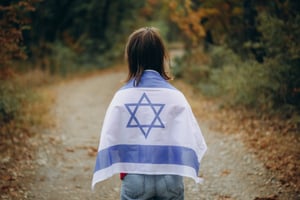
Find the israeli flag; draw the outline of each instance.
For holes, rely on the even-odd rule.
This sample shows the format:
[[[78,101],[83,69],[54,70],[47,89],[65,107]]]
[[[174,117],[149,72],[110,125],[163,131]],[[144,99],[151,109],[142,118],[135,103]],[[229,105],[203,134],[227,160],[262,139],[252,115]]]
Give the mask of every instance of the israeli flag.
[[[147,70],[143,74],[140,84],[136,87],[133,86],[134,81],[131,81],[118,91],[117,91],[108,108],[103,124],[100,141],[92,183],[92,188],[94,188],[95,184],[108,178],[117,173],[127,173],[157,175],[166,174],[180,175],[192,178],[199,184],[200,180],[198,174],[201,160],[207,148],[205,141],[190,106],[182,93],[172,86],[166,81],[155,71]]]

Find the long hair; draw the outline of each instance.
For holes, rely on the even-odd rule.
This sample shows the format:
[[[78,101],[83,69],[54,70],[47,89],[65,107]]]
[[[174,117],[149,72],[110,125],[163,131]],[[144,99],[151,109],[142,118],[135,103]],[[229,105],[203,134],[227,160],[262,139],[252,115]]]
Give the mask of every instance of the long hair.
[[[126,45],[125,52],[125,58],[128,64],[128,76],[126,80],[127,82],[132,79],[134,79],[134,86],[138,85],[141,79],[141,77],[144,71],[145,70],[149,69],[157,71],[165,80],[169,80],[171,77],[167,74],[166,70],[166,66],[167,60],[169,64],[169,56],[167,53],[166,48],[160,35],[158,29],[150,27],[142,28],[135,31],[129,36],[128,41]]]

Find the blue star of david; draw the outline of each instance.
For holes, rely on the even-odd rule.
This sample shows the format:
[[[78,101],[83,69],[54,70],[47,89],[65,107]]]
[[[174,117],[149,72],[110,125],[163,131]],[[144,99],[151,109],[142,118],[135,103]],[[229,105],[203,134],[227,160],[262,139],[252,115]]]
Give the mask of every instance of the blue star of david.
[[[143,94],[137,103],[131,103],[125,104],[125,105],[127,109],[130,114],[130,118],[128,122],[126,127],[131,128],[139,128],[145,137],[146,138],[147,138],[152,128],[165,128],[165,127],[161,120],[159,116],[165,105],[165,104],[152,103],[146,93],[143,93]]]

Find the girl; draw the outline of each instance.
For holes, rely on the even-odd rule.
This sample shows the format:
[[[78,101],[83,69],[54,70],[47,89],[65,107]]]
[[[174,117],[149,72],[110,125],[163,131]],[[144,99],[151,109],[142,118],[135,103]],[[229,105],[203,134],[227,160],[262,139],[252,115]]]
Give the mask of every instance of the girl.
[[[98,182],[106,179],[117,173],[121,173],[122,184],[121,189],[121,200],[169,199],[184,200],[183,176],[193,178],[197,184],[201,180],[197,177],[201,160],[207,148],[200,129],[189,105],[182,93],[166,81],[170,79],[166,65],[168,57],[164,43],[157,29],[148,27],[136,30],[130,35],[126,46],[125,57],[128,63],[128,76],[125,84],[115,95],[107,111],[102,128],[100,142],[93,179],[92,188]]]

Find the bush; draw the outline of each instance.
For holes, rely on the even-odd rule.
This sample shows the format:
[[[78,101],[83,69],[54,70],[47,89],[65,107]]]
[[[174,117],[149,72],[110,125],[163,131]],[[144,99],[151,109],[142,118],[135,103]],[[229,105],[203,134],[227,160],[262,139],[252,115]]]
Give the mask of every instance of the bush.
[[[24,105],[29,98],[29,90],[23,87],[17,83],[15,82],[10,82],[6,80],[7,81],[0,81],[0,124],[1,126],[13,120],[22,118],[21,117],[21,110]]]
[[[260,63],[253,59],[244,60],[231,50],[225,47],[212,47],[210,53],[211,62],[207,65],[200,62],[195,62],[195,58],[198,55],[190,55],[188,54],[176,63],[176,75],[183,78],[198,88],[206,95],[222,98],[223,105],[236,106],[241,105],[259,110],[264,112],[283,111],[287,114],[290,114],[295,111],[300,101],[295,101],[287,96],[289,88],[288,83],[298,78],[297,70],[291,66],[274,58],[266,59],[264,63]]]
[[[207,65],[208,61],[208,56],[203,53],[201,49],[191,49],[193,50],[186,51],[182,57],[176,57],[173,61],[174,65],[172,65],[172,73],[173,73],[175,77],[182,78],[194,85],[198,83],[200,82],[198,81],[205,81],[208,79],[209,69]]]
[[[286,107],[294,107],[300,110],[300,67],[299,69],[300,61],[300,41],[299,37],[300,31],[300,15],[298,14],[294,17],[284,20],[270,15],[266,13],[261,13],[258,18],[260,22],[258,29],[262,34],[262,43],[265,49],[266,55],[264,64],[269,70],[269,81],[277,85],[272,95],[274,103],[278,106],[284,105]]]
[[[224,46],[218,46],[212,47],[209,53],[211,60],[208,68],[202,67],[197,62],[189,62],[195,58],[187,58],[180,63],[189,63],[189,69],[181,69],[182,77],[191,78],[198,81],[197,86],[206,94],[216,96],[222,96],[226,101],[223,103],[231,105],[243,105],[269,112],[278,111],[289,116],[300,111],[300,54],[300,41],[298,36],[300,33],[300,14],[286,21],[262,12],[259,14],[257,19],[259,23],[258,28],[261,35],[260,41],[252,44],[251,42],[247,43],[248,46],[257,46],[263,49],[265,55],[263,62],[259,62],[254,58],[241,55]],[[206,68],[206,72],[207,78],[203,78],[198,72]]]
[[[77,73],[85,72],[110,66],[110,64],[118,59],[119,52],[114,51],[112,50],[106,53],[101,54],[97,53],[91,53],[83,51],[78,52],[73,49],[62,42],[58,41],[53,43],[44,44],[43,49],[38,49],[32,48],[32,52],[34,52],[36,58],[33,61],[36,68],[40,69],[50,74],[55,75],[68,76]],[[29,70],[33,66],[27,67]]]
[[[264,66],[257,62],[252,60],[244,61],[242,60],[232,51],[223,47],[217,47],[212,49],[211,55],[212,61],[210,66],[209,75],[209,79],[204,82],[202,81],[198,83],[198,87],[206,94],[216,96],[222,96],[224,99],[226,104],[233,105],[242,105],[251,107],[255,106],[259,106],[264,108],[271,107],[272,103],[269,92],[274,89],[274,85],[268,82],[268,70]]]
[[[1,144],[6,142],[6,138],[18,138],[25,134],[29,135],[35,132],[31,129],[34,127],[34,129],[44,126],[51,126],[52,120],[48,118],[49,108],[53,101],[53,94],[47,90],[41,89],[41,87],[58,80],[57,79],[49,76],[50,75],[38,70],[20,74],[5,80],[0,80],[0,138]]]

